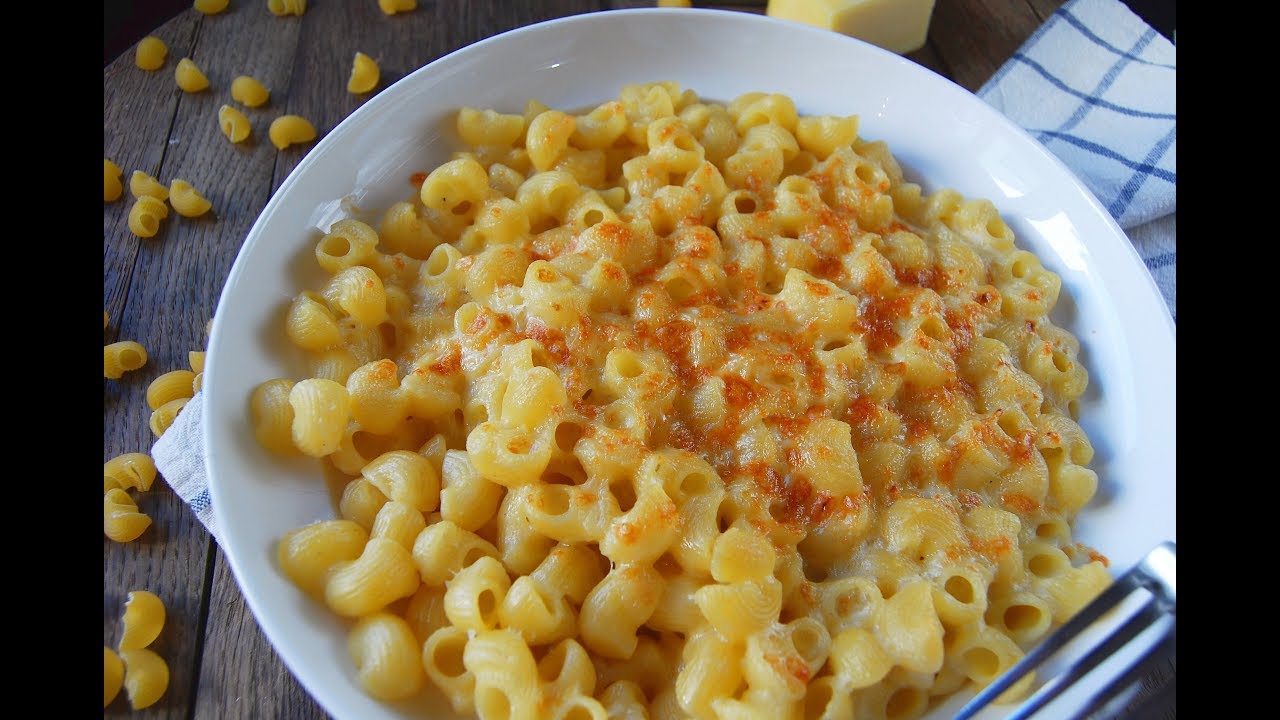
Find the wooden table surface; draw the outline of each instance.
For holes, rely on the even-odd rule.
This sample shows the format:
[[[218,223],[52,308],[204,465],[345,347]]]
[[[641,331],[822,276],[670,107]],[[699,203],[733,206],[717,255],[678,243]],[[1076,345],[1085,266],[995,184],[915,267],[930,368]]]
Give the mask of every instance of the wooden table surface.
[[[164,68],[148,73],[135,67],[131,48],[104,70],[104,154],[124,170],[126,197],[104,205],[104,306],[110,318],[104,341],[138,340],[150,356],[144,369],[104,383],[104,461],[123,452],[149,452],[154,439],[148,427],[147,384],[163,371],[187,367],[187,351],[204,349],[206,323],[213,315],[223,283],[252,223],[271,196],[313,144],[278,152],[265,137],[270,119],[289,112],[309,118],[323,135],[366,100],[344,90],[352,56],[358,49],[377,57],[383,74],[380,89],[433,60],[478,40],[527,24],[580,13],[655,4],[635,1],[583,0],[474,1],[459,4],[420,0],[416,11],[388,17],[371,0],[311,0],[304,17],[274,17],[263,0],[233,0],[228,11],[209,17],[188,9],[152,32],[170,47]],[[327,715],[297,682],[275,654],[248,609],[222,552],[188,507],[161,479],[149,492],[132,493],[154,523],[138,540],[123,545],[104,538],[104,645],[117,646],[124,603],[130,590],[148,589],[164,600],[169,618],[153,648],[168,662],[172,678],[165,696],[149,709],[131,711],[124,691],[103,713],[108,717],[175,718],[321,718]],[[1060,4],[1060,0],[937,0],[927,46],[907,56],[974,92]],[[140,239],[128,232],[128,176],[138,169],[167,182],[175,177],[189,180],[213,202],[213,212],[195,221],[171,214],[154,238]],[[254,126],[254,140],[233,147],[220,132],[216,119],[218,108],[229,101],[229,82],[239,74],[252,74],[272,91],[268,106],[246,112]],[[210,78],[211,88],[198,94],[184,94],[174,83],[173,68],[182,57],[191,57]],[[717,5],[713,6],[762,13],[764,0]],[[1173,717],[1174,682],[1162,693],[1170,699],[1155,717]],[[1153,684],[1173,675],[1172,663],[1155,674]]]

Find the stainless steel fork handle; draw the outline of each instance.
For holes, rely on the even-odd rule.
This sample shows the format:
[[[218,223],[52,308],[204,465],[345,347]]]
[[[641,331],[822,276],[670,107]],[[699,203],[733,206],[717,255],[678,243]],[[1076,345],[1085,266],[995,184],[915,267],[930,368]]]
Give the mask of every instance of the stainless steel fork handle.
[[[1059,675],[1049,680],[1011,714],[1008,720],[1022,720],[1029,717],[1089,673],[1100,664],[1166,615],[1176,616],[1176,543],[1168,540],[1150,551],[1142,560],[1118,578],[1096,598],[1011,668],[980,692],[958,712],[954,720],[969,720],[1028,673],[1041,665],[1092,625],[1107,612],[1139,590],[1145,590],[1151,594],[1134,614]],[[1125,672],[1106,685],[1104,692],[1131,673]],[[1137,664],[1165,645],[1159,642]]]

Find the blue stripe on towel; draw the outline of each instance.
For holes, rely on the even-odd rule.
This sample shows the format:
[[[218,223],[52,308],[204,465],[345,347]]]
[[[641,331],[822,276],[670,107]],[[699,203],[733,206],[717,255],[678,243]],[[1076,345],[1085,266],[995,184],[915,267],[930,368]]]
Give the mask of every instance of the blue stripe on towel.
[[[194,511],[198,514],[202,513],[211,506],[211,499],[208,488],[205,488],[191,500],[190,504]]]
[[[1095,44],[1127,58],[1132,62],[1155,67],[1176,70],[1176,66],[1152,62],[1130,53],[1134,51],[1127,52],[1113,46],[1095,34],[1077,18],[1064,7],[1058,14],[1070,25],[1076,29]]]
[[[1150,174],[1145,172],[1135,172],[1125,184],[1119,195],[1107,210],[1118,219],[1128,208],[1133,199]],[[1176,124],[1152,149],[1144,160],[1144,164],[1155,165],[1164,155],[1176,139]]]
[[[1149,270],[1154,271],[1176,264],[1176,252],[1163,253],[1147,258],[1142,260]]]
[[[1022,63],[1030,67],[1057,88],[1092,105],[1114,111],[1118,113],[1134,117],[1176,120],[1176,114],[1152,113],[1125,107],[1091,96],[1069,87],[1063,83],[1037,62],[1018,52],[1013,55],[1011,59]]]
[[[1152,176],[1176,185],[1176,173],[1148,164],[1135,162],[1109,148],[1069,134],[1052,131],[1035,131],[1036,139],[1048,138],[1062,141],[1120,163],[1133,170],[1146,173]]]

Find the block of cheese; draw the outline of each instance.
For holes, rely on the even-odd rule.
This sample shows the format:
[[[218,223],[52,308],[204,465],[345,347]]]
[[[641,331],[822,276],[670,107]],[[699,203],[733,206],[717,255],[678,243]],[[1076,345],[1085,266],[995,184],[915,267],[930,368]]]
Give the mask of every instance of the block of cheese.
[[[924,45],[935,0],[768,0],[767,16],[796,21],[831,30],[863,40],[900,54],[904,54],[918,49]]]

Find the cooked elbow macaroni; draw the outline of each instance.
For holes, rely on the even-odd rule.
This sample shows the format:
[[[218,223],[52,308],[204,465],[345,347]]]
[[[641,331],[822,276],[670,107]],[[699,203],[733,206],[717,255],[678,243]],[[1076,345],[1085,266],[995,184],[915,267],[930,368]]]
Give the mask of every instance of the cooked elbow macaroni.
[[[885,144],[859,137],[857,117],[801,116],[788,96],[752,92],[720,105],[668,82],[625,86],[617,99],[574,114],[530,102],[522,114],[462,108],[456,123],[469,147],[427,174],[417,194],[387,211],[379,228],[345,219],[316,240],[315,260],[332,278],[325,287],[297,294],[287,312],[286,335],[311,361],[308,378],[267,380],[252,396],[255,432],[266,447],[319,457],[349,478],[335,520],[301,529],[280,541],[281,566],[298,586],[359,623],[350,640],[356,672],[375,698],[414,695],[422,670],[460,713],[480,715],[911,718],[965,685],[985,686],[1110,582],[1103,557],[1072,541],[1071,522],[1094,493],[1093,450],[1074,414],[1087,382],[1077,340],[1050,319],[1061,280],[1022,249],[992,203],[910,183]]]
[[[135,50],[135,64],[141,69],[148,71],[154,71],[163,66],[168,50],[167,45],[160,39],[154,36],[148,36],[140,40]]]
[[[269,137],[274,146],[280,151],[291,145],[309,142],[315,139],[317,135],[315,127],[303,117],[295,115],[285,115],[273,120],[269,128]]]
[[[238,76],[231,82],[231,95],[234,100],[248,107],[258,107],[266,103],[269,99],[269,90],[257,80],[249,76]]]
[[[189,58],[182,58],[175,69],[175,79],[178,86],[185,92],[194,93],[202,91],[209,87],[209,80],[200,68]]]
[[[363,94],[372,90],[377,86],[379,79],[379,67],[373,59],[361,52],[357,52],[354,57],[353,64],[347,87],[348,91],[354,94]]]
[[[181,179],[173,179],[170,184],[169,195],[169,201],[174,210],[184,217],[193,218],[202,216],[211,209],[211,202],[200,194],[189,182]]]

